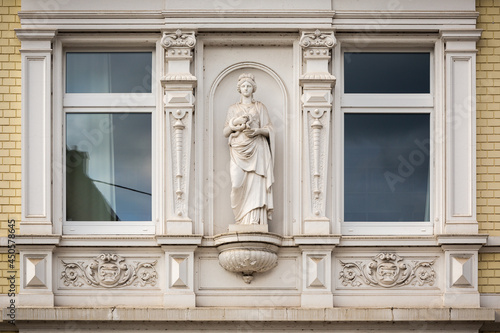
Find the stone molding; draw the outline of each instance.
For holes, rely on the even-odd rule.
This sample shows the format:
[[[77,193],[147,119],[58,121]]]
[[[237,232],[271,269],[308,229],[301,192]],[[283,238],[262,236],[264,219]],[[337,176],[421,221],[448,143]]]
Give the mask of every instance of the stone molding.
[[[327,308],[321,309],[279,308],[248,308],[244,309],[232,308],[199,308],[181,309],[149,307],[145,308],[126,308],[120,307],[98,308],[90,308],[74,307],[68,308],[25,307],[16,309],[16,323],[31,320],[40,320],[52,322],[61,322],[70,320],[101,321],[139,321],[144,322],[145,317],[149,321],[162,322],[183,321],[201,322],[214,321],[214,317],[221,322],[241,322],[243,318],[248,318],[252,321],[295,322],[380,322],[384,321],[397,322],[412,322],[416,321],[423,322],[456,322],[460,323],[473,322],[495,322],[495,310],[482,308],[381,308]]]

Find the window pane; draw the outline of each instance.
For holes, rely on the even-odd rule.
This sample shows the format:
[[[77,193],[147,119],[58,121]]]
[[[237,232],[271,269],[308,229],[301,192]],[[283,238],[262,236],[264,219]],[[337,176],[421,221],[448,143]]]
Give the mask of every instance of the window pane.
[[[345,114],[344,171],[344,221],[429,221],[429,162],[430,136],[429,114]]]
[[[66,56],[66,93],[151,93],[152,52],[104,52],[100,53],[94,52],[69,52]]]
[[[151,221],[151,170],[152,166],[151,161],[151,114],[116,113],[110,114],[66,114],[66,217],[68,221]]]
[[[354,53],[348,52],[344,54],[344,93],[430,93],[430,53]]]

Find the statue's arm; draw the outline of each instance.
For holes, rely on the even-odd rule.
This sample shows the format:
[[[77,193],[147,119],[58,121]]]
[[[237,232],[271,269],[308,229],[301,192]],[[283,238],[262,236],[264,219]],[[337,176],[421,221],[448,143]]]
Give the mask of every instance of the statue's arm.
[[[234,131],[230,128],[229,123],[228,125],[224,127],[223,132],[223,133],[225,137],[229,137],[229,135]]]

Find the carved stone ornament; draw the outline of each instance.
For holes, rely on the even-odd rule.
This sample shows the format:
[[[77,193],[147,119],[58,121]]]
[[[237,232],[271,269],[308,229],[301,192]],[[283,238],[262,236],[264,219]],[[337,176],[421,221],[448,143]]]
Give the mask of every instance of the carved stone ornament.
[[[226,270],[232,272],[241,273],[245,283],[250,284],[253,279],[253,274],[265,272],[277,266],[278,262],[277,249],[278,251],[278,247],[270,244],[260,243],[249,244],[242,243],[238,244],[228,244],[218,248],[220,252],[219,257],[219,264]]]
[[[164,48],[177,47],[183,47],[192,48],[196,45],[196,40],[193,33],[189,33],[185,34],[179,29],[173,34],[164,34],[161,40],[161,44]]]
[[[336,44],[336,40],[332,33],[328,34],[320,33],[322,32],[318,29],[313,33],[303,33],[299,43],[301,47],[305,48],[314,47],[318,47],[333,48]]]
[[[157,282],[157,272],[155,268],[157,261],[149,262],[134,262],[134,264],[126,263],[125,259],[116,254],[102,253],[90,262],[66,262],[62,261],[64,268],[61,274],[61,278],[65,286],[81,287],[86,284],[93,287],[116,288],[124,287],[132,285],[141,287],[145,287],[146,285],[155,286]]]
[[[371,286],[375,286],[387,288],[405,286],[405,285],[420,286],[426,285],[431,286],[435,283],[436,274],[433,267],[434,261],[426,261],[406,260],[394,253],[378,253],[372,260],[368,261],[346,262],[340,261],[342,268],[340,272],[340,278],[342,285],[357,287],[364,285]]]
[[[264,232],[243,232],[232,232],[215,236],[214,238],[215,244],[219,253],[219,263],[225,270],[236,273],[240,273],[245,283],[249,284],[253,279],[253,274],[266,272],[277,266],[278,262],[278,250],[281,243],[281,237],[277,235]]]

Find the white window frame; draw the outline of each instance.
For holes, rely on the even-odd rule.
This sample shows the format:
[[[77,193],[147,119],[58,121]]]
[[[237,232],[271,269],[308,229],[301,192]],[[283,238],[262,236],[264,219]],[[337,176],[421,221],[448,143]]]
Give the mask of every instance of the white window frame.
[[[441,100],[436,97],[442,98],[438,92],[441,87],[439,83],[439,72],[444,70],[444,64],[440,64],[440,56],[439,39],[438,35],[414,39],[400,35],[392,37],[377,35],[366,37],[364,47],[359,47],[359,37],[339,34],[337,37],[339,41],[334,58],[334,67],[338,82],[335,89],[336,101],[335,114],[334,150],[336,173],[335,182],[337,217],[340,233],[344,236],[394,236],[398,235],[413,236],[428,236],[437,233],[437,222],[441,213],[441,202],[442,198],[437,176],[439,171],[443,164],[443,157],[438,154],[443,143],[438,141],[444,132],[440,129],[441,123],[436,120],[442,116]],[[430,184],[429,221],[416,222],[412,221],[402,222],[344,222],[344,113],[405,113],[414,114],[423,113],[430,114],[430,153],[429,162]],[[431,57],[430,66],[430,94],[344,94],[344,52],[429,52]]]
[[[161,192],[161,164],[163,158],[162,147],[162,129],[161,125],[163,121],[159,79],[157,74],[162,70],[160,45],[158,35],[131,36],[127,34],[110,35],[106,36],[69,35],[58,38],[54,44],[54,58],[53,62],[54,84],[53,108],[54,112],[53,120],[54,124],[54,168],[53,172],[54,186],[54,212],[57,217],[54,224],[55,232],[67,235],[151,235],[161,232],[160,219],[163,210],[159,203],[163,202]],[[151,221],[66,221],[65,147],[66,133],[65,125],[66,114],[73,113],[94,113],[151,113],[152,185]],[[151,93],[130,94],[104,93],[65,93],[65,61],[67,52],[152,52]]]

